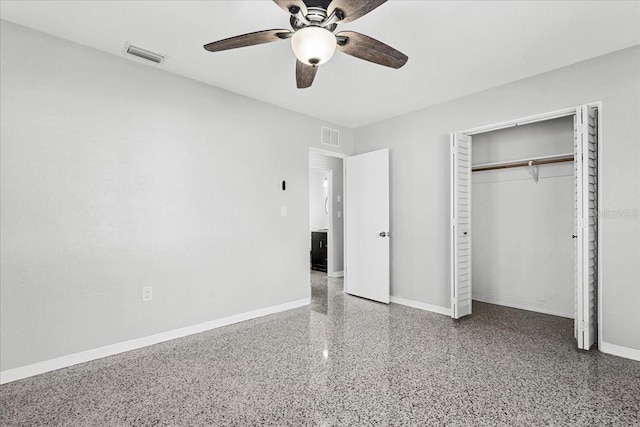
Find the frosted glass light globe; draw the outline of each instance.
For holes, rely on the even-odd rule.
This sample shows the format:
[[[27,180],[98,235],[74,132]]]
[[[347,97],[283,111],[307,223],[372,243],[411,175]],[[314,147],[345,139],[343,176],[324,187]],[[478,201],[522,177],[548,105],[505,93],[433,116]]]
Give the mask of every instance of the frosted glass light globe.
[[[334,34],[328,30],[321,27],[310,26],[301,29],[295,32],[291,39],[291,43],[294,54],[302,63],[313,66],[320,65],[331,59],[336,49],[337,40]]]

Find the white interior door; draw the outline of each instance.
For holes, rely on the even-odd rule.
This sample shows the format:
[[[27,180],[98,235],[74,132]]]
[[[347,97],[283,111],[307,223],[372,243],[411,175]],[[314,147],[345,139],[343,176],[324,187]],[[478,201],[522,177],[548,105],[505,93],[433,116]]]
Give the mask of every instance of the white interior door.
[[[575,287],[576,296],[575,301],[576,312],[575,323],[575,333],[579,349],[588,350],[595,343],[597,326],[596,322],[598,262],[597,234],[598,230],[597,215],[598,204],[597,159],[598,120],[596,108],[582,106],[577,109],[574,122],[575,126],[575,203],[576,210],[575,221],[575,264],[576,268],[575,277],[576,282]]]
[[[349,294],[389,304],[390,295],[389,278],[389,153],[388,148],[346,158],[345,167],[346,190],[345,205],[346,256],[345,277],[345,290]]]
[[[471,287],[472,283],[471,264],[471,136],[455,132],[451,137],[451,255],[451,295],[452,317],[457,319],[472,313],[472,302]]]

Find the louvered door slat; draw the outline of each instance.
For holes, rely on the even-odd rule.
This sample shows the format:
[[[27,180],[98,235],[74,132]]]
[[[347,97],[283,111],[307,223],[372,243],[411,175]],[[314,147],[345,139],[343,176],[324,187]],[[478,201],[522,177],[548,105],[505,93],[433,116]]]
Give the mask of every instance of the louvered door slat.
[[[452,317],[459,318],[471,314],[471,222],[471,137],[461,134],[452,134],[451,145],[451,280]]]
[[[597,323],[597,266],[598,247],[597,243],[598,227],[597,215],[598,205],[597,153],[598,149],[597,109],[586,106],[582,106],[577,110],[575,118],[576,190],[576,230],[577,240],[575,248],[576,262],[576,336],[579,348],[587,350],[593,345],[596,339]]]

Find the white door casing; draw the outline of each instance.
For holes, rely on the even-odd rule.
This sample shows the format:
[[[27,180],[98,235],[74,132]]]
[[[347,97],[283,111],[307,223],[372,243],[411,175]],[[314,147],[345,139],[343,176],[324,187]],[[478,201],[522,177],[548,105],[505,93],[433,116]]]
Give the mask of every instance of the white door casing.
[[[451,166],[450,170],[451,184],[451,265],[451,309],[452,317],[457,319],[472,313],[472,301],[471,288],[472,284],[471,259],[471,136],[460,133],[452,133],[451,138]]]
[[[389,217],[389,149],[384,149],[345,158],[345,230],[346,234],[345,245],[345,293],[389,304],[390,293],[389,256],[390,252]]]

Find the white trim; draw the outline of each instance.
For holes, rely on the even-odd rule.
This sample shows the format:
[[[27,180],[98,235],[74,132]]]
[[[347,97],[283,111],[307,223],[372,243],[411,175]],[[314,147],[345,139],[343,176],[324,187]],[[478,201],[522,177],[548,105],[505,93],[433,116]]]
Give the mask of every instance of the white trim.
[[[612,355],[634,360],[640,361],[640,349],[635,349],[627,347],[617,345],[609,343],[602,341],[598,347],[601,352]]]
[[[343,232],[343,270],[344,274],[343,287],[344,292],[348,294],[349,292],[349,285],[348,274],[346,273],[348,269],[348,255],[347,257],[349,243],[347,237],[348,232],[347,221],[348,214],[347,213],[348,202],[347,185],[347,157],[343,161],[343,198],[342,202]]]
[[[336,152],[324,149],[313,147],[309,147],[309,150],[317,153],[320,154],[332,157],[336,157],[344,159],[344,158],[348,157],[348,155],[340,152]]]
[[[407,299],[399,297],[391,296],[390,298],[390,302],[393,303],[423,310],[447,316],[451,316],[451,308],[434,305],[412,300]]]
[[[71,354],[0,372],[0,385],[25,378],[113,355],[171,340],[199,333],[240,322],[304,306],[310,304],[310,297],[299,300],[238,314],[223,318],[139,338]]]
[[[545,308],[529,304],[510,301],[499,298],[483,295],[473,295],[471,300],[475,301],[498,305],[535,312],[551,315],[567,318],[574,319],[573,313],[563,313],[558,311],[546,309]]]
[[[328,184],[327,194],[328,200],[327,213],[329,217],[329,231],[327,234],[327,272],[331,272],[334,268],[333,264],[334,250],[333,251],[334,243],[334,234],[336,231],[334,225],[333,192],[333,171],[332,169],[328,171],[329,175]]]
[[[343,277],[344,275],[344,271],[338,271],[334,272],[327,275],[332,278],[336,278]]]
[[[598,348],[601,348],[603,344],[603,338],[602,334],[603,328],[602,305],[603,295],[602,285],[603,281],[602,256],[602,247],[603,226],[606,221],[602,221],[598,220],[597,226],[598,252],[597,256],[598,258],[598,283],[597,296],[598,300],[597,317],[598,325],[597,338]],[[598,114],[598,127],[597,154],[598,158],[597,173],[597,179],[598,187],[597,192],[598,208],[600,208],[603,200],[602,193],[603,184],[602,179],[603,175],[602,170],[603,163],[602,158],[603,148],[602,150],[603,132],[602,119],[603,115],[602,106],[602,101],[591,103],[588,106],[597,108]]]

